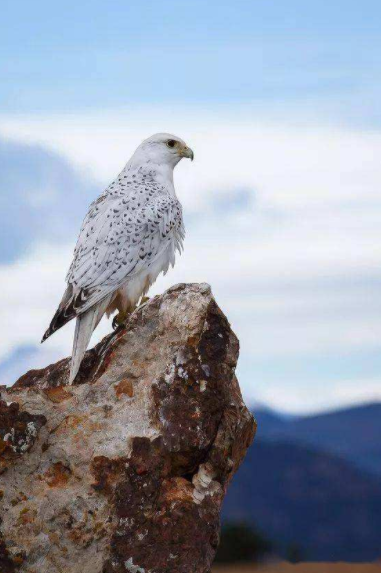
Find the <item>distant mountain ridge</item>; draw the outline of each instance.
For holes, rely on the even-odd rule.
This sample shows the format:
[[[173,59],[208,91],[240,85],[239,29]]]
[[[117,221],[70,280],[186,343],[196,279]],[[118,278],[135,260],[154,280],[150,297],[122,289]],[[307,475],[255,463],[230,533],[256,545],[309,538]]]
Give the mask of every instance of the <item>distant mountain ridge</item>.
[[[381,478],[379,474],[381,463],[381,404],[374,403],[308,417],[288,419],[266,408],[258,409],[255,413],[258,425],[257,436],[231,486],[224,505],[223,518],[225,522],[244,522],[253,524],[275,543],[281,555],[287,556],[287,547],[294,546],[300,549],[302,559],[321,561],[371,561],[381,558]]]
[[[223,517],[224,522],[242,522],[254,525],[272,541],[283,556],[287,556],[287,547],[299,547],[302,560],[323,561],[372,561],[381,558],[381,480],[354,467],[349,463],[333,455],[317,451],[302,445],[285,442],[273,442],[260,439],[254,441],[242,466],[233,480],[224,504]]]
[[[289,420],[269,409],[260,409],[254,412],[258,425],[257,437],[276,442],[280,440],[314,447],[320,450],[335,454],[370,472],[381,475],[381,403],[375,402],[311,416],[304,416]]]

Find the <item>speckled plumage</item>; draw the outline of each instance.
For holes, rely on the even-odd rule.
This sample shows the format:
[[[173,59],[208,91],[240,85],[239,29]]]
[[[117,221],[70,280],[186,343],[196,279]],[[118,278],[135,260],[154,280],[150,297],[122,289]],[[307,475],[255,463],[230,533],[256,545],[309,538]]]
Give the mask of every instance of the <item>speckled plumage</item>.
[[[183,156],[193,158],[193,152],[177,137],[166,134],[157,134],[142,143],[120,174],[100,196],[91,205],[82,225],[72,261],[66,280],[68,285],[60,305],[43,339],[44,340],[71,319],[77,316],[77,324],[73,352],[72,382],[79,367],[76,351],[80,347],[79,354],[85,351],[92,332],[106,311],[108,315],[117,309],[124,313],[132,310],[161,272],[166,272],[170,265],[174,266],[176,250],[181,252],[184,235],[184,229],[181,205],[176,196],[173,183],[173,169]]]

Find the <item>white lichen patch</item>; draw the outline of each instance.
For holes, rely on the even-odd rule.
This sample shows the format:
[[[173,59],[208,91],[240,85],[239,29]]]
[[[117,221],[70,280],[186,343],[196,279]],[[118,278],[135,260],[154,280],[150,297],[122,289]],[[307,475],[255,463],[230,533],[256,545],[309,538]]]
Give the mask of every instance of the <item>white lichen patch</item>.
[[[212,496],[221,491],[221,487],[220,483],[214,480],[214,472],[209,464],[201,464],[197,473],[193,476],[192,482],[194,486],[193,495],[193,499],[196,504],[200,504],[206,496]]]
[[[134,525],[135,521],[134,518],[124,517],[126,518],[120,518],[119,521],[119,525],[122,526],[130,527]]]
[[[37,435],[37,428],[36,428],[34,423],[33,422],[29,422],[27,425],[27,432],[28,432],[30,436],[36,437]]]
[[[189,376],[186,370],[181,366],[179,367],[177,372],[179,377],[185,379],[186,381],[189,377]]]
[[[124,562],[124,565],[128,572],[129,571],[131,573],[145,573],[145,569],[139,566],[134,564],[133,561],[132,556],[131,558]]]
[[[176,356],[176,364],[177,366],[186,364],[187,360],[185,350],[183,349],[179,349]]]
[[[148,530],[143,531],[145,532],[139,533],[138,532],[137,537],[139,541],[141,541],[147,536],[148,532]]]
[[[14,441],[14,437],[15,431],[13,427],[10,432],[4,435],[4,439],[3,437],[4,442],[12,442]]]
[[[200,491],[199,490],[195,488],[192,495],[193,499],[193,501],[197,504],[201,504],[205,496],[204,492]]]
[[[23,453],[27,451],[32,444],[38,432],[36,427],[33,422],[29,422],[26,429],[25,436],[18,439],[16,444],[15,428],[11,428],[10,432],[4,435],[3,439],[11,448],[15,453]]]
[[[201,367],[203,371],[207,377],[210,377],[210,369],[208,365],[206,364],[201,364]]]
[[[170,384],[174,381],[175,375],[175,365],[173,364],[171,364],[168,369],[164,376],[164,381],[167,383],[165,384]]]
[[[199,384],[200,386],[200,392],[204,392],[206,389],[207,385],[207,381],[205,380],[200,380]]]
[[[27,431],[24,443],[21,445],[21,449],[23,452],[27,450],[34,441],[34,440],[37,435],[37,429],[32,421],[27,426]]]

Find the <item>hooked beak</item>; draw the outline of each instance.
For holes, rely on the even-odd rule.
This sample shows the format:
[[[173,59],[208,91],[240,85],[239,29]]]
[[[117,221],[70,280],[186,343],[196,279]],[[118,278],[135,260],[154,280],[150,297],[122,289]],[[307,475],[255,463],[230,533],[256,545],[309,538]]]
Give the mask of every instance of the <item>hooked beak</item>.
[[[183,157],[191,159],[192,162],[194,158],[194,154],[191,148],[190,148],[186,146],[180,150],[180,156]]]

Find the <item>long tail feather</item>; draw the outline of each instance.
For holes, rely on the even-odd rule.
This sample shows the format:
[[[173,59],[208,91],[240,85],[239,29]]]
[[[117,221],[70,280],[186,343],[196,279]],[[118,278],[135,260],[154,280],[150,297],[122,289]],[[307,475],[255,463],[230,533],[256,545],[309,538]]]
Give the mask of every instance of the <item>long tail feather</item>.
[[[84,355],[89,344],[92,333],[100,321],[112,297],[110,296],[103,301],[77,317],[73,345],[69,382],[70,386],[72,384],[78,372]]]
[[[98,308],[91,308],[83,314],[77,317],[74,338],[72,355],[70,373],[69,382],[70,386],[73,382],[78,372],[79,368],[93,332],[98,312]]]

